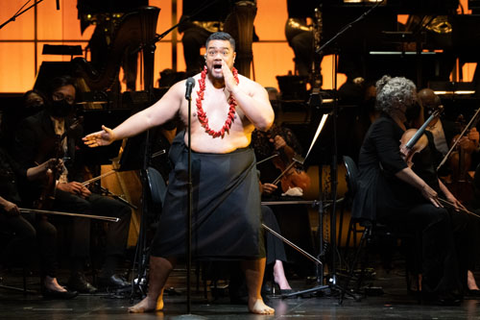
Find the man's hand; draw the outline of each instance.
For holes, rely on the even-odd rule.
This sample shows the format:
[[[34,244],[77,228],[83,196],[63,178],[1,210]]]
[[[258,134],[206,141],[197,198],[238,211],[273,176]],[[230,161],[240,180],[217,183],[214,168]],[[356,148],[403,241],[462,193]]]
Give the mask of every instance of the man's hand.
[[[230,92],[234,92],[236,89],[238,85],[234,77],[232,72],[225,61],[225,60],[222,59],[222,70],[224,78],[225,84],[226,89]]]
[[[84,186],[81,183],[73,181],[75,182],[63,183],[58,183],[57,188],[66,192],[77,195],[83,198],[87,198],[91,193],[89,189]]]
[[[110,144],[114,141],[116,140],[112,129],[108,128],[107,127],[102,125],[102,131],[99,131],[88,135],[83,138],[82,139],[87,146],[92,147],[105,146]]]

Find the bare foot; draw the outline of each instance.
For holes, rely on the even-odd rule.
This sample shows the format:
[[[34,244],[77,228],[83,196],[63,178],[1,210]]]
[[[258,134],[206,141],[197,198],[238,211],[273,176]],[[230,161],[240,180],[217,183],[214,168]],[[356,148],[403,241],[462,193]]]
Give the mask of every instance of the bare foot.
[[[131,313],[143,313],[159,311],[164,308],[163,307],[163,299],[158,301],[158,303],[155,301],[151,301],[148,296],[135,305],[131,307],[128,308],[128,312]]]
[[[275,311],[274,309],[268,306],[264,303],[262,299],[258,299],[254,300],[249,299],[248,308],[250,312],[256,314],[269,315],[273,315]]]

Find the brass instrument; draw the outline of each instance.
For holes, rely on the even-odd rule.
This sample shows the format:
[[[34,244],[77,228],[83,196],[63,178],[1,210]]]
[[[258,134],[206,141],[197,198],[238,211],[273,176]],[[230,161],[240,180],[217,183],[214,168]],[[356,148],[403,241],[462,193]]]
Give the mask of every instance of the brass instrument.
[[[157,20],[160,9],[155,7],[144,7],[137,11],[124,14],[118,21],[108,48],[107,59],[108,63],[100,70],[97,70],[83,58],[77,58],[73,60],[74,69],[78,77],[83,78],[86,84],[90,90],[105,90],[110,88],[118,76],[119,70],[125,51],[130,47],[143,49],[144,65],[144,82],[146,90],[153,87],[153,77],[154,45]]]
[[[236,41],[236,50],[237,54],[236,61],[236,67],[239,73],[246,77],[250,78],[250,68],[253,58],[252,46],[253,38],[253,24],[257,10],[256,3],[253,1],[240,1],[235,3],[235,5],[232,11],[227,17],[224,24],[224,31],[230,34]]]

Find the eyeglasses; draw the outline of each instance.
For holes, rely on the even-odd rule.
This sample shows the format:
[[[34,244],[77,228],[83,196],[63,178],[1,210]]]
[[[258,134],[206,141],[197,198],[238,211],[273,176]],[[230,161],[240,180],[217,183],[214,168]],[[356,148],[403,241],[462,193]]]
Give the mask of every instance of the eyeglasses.
[[[69,104],[73,104],[75,102],[75,98],[71,96],[66,96],[62,93],[60,92],[56,92],[51,96],[53,96],[53,100],[57,101],[64,100]]]

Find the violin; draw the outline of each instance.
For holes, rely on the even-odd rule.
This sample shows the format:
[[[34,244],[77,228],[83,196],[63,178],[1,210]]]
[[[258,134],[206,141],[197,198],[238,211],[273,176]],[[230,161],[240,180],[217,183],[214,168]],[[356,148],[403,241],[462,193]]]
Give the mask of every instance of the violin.
[[[467,172],[471,165],[471,154],[473,150],[466,150],[464,147],[457,144],[455,151],[452,152],[449,161],[452,171],[453,181],[464,182],[467,180],[466,177]],[[452,145],[458,140],[463,139],[462,135],[458,134],[452,140]],[[478,119],[468,127],[470,128],[474,128]],[[460,120],[463,120],[463,116],[461,116]]]
[[[282,172],[275,180],[275,181],[271,183],[276,185],[281,181],[281,187],[283,192],[289,191],[288,189],[297,187],[302,189],[304,191],[309,188],[311,183],[310,178],[298,165],[303,163],[296,158],[295,157],[295,153],[293,149],[287,145],[286,145],[278,150],[278,156],[272,159],[274,166]]]
[[[35,209],[47,210],[51,209],[55,200],[56,186],[56,182],[64,169],[57,165],[53,168],[49,168],[46,173],[44,180],[43,187],[38,200],[34,203]],[[56,136],[54,143],[54,146],[56,163],[58,163],[63,156],[63,152],[62,145],[65,138],[74,131],[78,128],[83,121],[83,117],[78,117],[61,136]]]
[[[450,183],[446,183],[453,194],[457,198],[463,203],[469,203],[473,198],[473,187],[469,181],[467,173],[472,161],[471,156],[471,151],[464,148],[460,142],[463,138],[468,130],[474,129],[479,119],[478,114],[480,110],[479,108],[475,114],[469,122],[463,129],[461,133],[455,136],[452,140],[452,146],[451,148],[445,157],[444,160],[448,158],[452,173],[452,178]],[[462,123],[463,116],[461,115],[456,123],[458,124]],[[442,161],[443,164],[446,161]]]
[[[423,124],[419,129],[409,129],[405,131],[400,140],[400,151],[405,161],[409,167],[413,167],[413,156],[417,153],[421,152],[428,144],[428,140],[424,133],[428,125],[437,117],[438,117],[443,110],[443,106],[441,105],[436,109],[435,109],[427,120]]]

